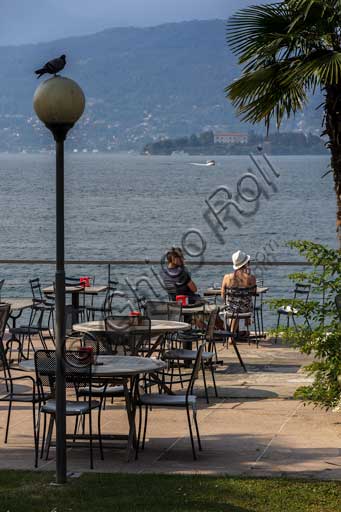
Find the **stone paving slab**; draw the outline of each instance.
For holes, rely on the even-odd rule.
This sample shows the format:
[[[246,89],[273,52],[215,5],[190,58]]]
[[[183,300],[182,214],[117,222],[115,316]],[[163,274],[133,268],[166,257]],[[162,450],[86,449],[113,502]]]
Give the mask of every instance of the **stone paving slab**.
[[[203,398],[199,399],[198,417],[203,447],[196,462],[192,458],[185,411],[179,410],[155,409],[150,412],[145,450],[140,453],[137,461],[127,462],[124,445],[117,449],[105,447],[105,460],[101,461],[97,449],[94,453],[95,472],[159,473],[185,473],[222,474],[252,476],[297,476],[306,478],[335,479],[341,480],[341,415],[309,406],[293,399],[295,388],[309,381],[300,368],[310,360],[288,347],[266,343],[258,348],[246,345],[239,347],[249,370],[245,375],[231,349],[219,348],[219,358],[224,358],[224,366],[218,367],[217,380],[220,397],[207,404]],[[30,406],[15,405],[13,410],[8,445],[3,444],[7,408],[6,404],[0,403],[0,468],[33,469],[32,415]],[[104,433],[127,433],[127,419],[123,401],[117,400],[113,405],[109,403],[103,414],[102,428]],[[89,471],[89,449],[76,447],[68,450],[68,470],[75,472]],[[39,462],[39,469],[54,471],[55,466],[54,451],[51,447],[50,460]],[[203,384],[199,381],[199,395],[203,396]],[[72,430],[74,422],[68,421],[68,429]],[[211,397],[214,390],[210,387]]]

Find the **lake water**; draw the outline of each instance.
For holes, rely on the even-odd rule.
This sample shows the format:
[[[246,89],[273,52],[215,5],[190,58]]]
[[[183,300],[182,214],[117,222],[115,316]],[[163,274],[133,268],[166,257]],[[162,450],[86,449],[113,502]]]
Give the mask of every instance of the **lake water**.
[[[277,172],[273,174],[260,155],[256,156],[267,174],[268,184],[249,157],[216,157],[216,167],[195,166],[191,164],[206,162],[206,157],[196,157],[184,155],[152,157],[130,155],[88,154],[65,154],[65,256],[69,259],[158,259],[167,248],[173,245],[180,246],[184,234],[187,248],[196,253],[205,242],[204,260],[230,260],[233,251],[241,249],[260,259],[265,255],[274,260],[297,259],[297,255],[285,246],[286,241],[293,239],[309,239],[336,247],[335,218],[335,197],[331,175],[321,178],[328,168],[329,158],[319,156],[268,157]],[[55,159],[51,154],[19,155],[0,154],[0,233],[1,259],[55,258]],[[29,295],[28,278],[40,276],[44,284],[53,280],[53,267],[8,266],[0,268],[0,276],[7,279],[2,295]],[[226,188],[216,195],[211,204],[218,200],[221,208],[226,202],[228,190],[240,207],[232,206],[225,210],[225,232],[212,214],[208,215],[208,208],[205,200],[220,187]],[[203,267],[194,270],[195,279],[201,289],[220,281],[224,268]],[[149,268],[121,267],[112,270],[126,287],[126,278],[132,281],[148,274],[157,288],[157,281]],[[287,286],[281,278],[288,269],[266,269],[264,280],[278,291],[285,291]],[[67,268],[68,275],[95,274],[98,283],[106,281],[107,267],[91,267]]]

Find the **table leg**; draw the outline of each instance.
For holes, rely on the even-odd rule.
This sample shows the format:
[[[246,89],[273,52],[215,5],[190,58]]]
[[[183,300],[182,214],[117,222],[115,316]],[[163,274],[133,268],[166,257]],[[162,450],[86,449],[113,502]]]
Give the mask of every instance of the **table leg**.
[[[71,294],[72,302],[72,323],[75,324],[79,323],[79,292],[77,291],[78,292],[74,292]]]
[[[136,444],[136,438],[135,419],[136,407],[132,398],[132,393],[134,393],[135,385],[135,378],[133,378],[131,385],[131,394],[129,391],[127,386],[127,382],[123,382],[125,400],[128,418],[129,427],[129,431],[127,449],[127,462],[131,461],[131,454],[133,453],[133,449]]]

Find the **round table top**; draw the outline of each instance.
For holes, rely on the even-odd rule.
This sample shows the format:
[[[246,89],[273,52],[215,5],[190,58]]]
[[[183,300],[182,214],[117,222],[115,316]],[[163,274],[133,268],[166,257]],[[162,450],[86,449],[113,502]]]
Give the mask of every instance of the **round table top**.
[[[157,372],[165,368],[166,364],[165,362],[158,359],[133,356],[123,356],[99,355],[92,367],[92,375],[99,377],[127,377],[141,374]],[[34,360],[32,359],[20,361],[19,367],[21,370],[29,372],[34,372],[35,370]]]
[[[202,304],[204,305],[194,306],[183,306],[182,311],[182,315],[190,314],[203,313],[210,313],[218,308],[218,305],[214,304]]]
[[[5,303],[10,305],[11,309],[11,311],[20,311],[24,309],[30,308],[33,304],[33,303],[32,299],[27,298],[3,298],[0,302],[1,303]]]
[[[204,292],[204,296],[217,296],[221,295],[221,288],[209,288],[205,291]],[[261,295],[267,292],[270,289],[267,287],[261,287],[257,286],[256,293],[256,295]]]
[[[166,320],[151,320],[151,334],[159,334],[171,332],[176,332],[180,330],[187,330],[191,329],[191,325],[187,323],[183,322],[170,321]],[[73,330],[77,332],[106,332],[104,320],[99,320],[97,321],[92,321],[73,325]],[[133,332],[142,332],[148,328],[145,326],[131,326],[130,330]]]

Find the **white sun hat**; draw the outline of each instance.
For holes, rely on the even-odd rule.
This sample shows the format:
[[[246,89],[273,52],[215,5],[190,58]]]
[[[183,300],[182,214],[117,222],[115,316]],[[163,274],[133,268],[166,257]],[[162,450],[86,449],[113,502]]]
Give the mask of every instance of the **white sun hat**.
[[[250,260],[250,255],[248,255],[242,251],[239,250],[232,255],[233,269],[236,270],[240,269],[241,268],[247,264]]]

